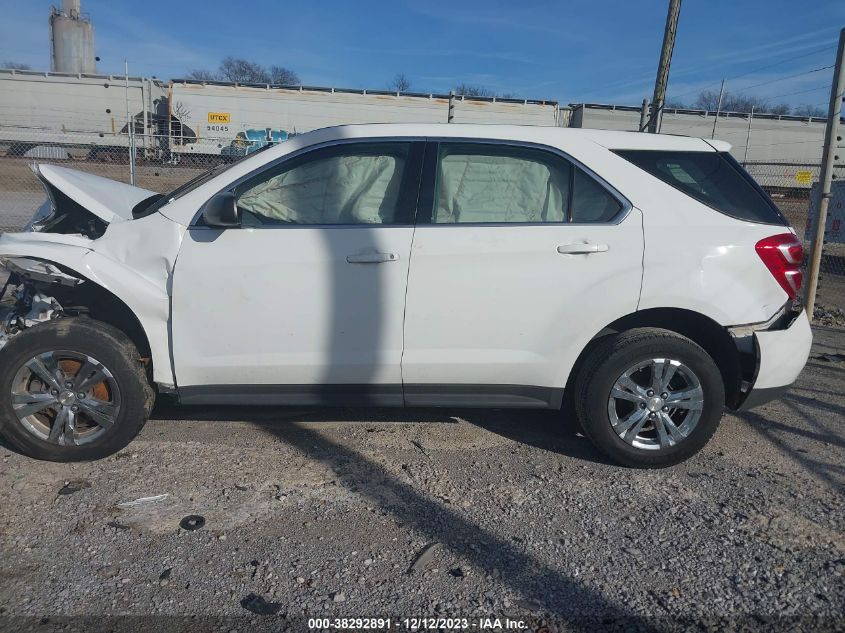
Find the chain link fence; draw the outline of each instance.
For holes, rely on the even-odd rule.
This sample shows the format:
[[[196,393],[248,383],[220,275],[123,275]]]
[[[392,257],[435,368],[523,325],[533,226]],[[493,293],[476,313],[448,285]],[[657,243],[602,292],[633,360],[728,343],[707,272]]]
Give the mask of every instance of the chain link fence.
[[[808,262],[814,233],[813,222],[819,203],[819,191],[820,163],[804,163],[783,161],[747,162],[744,167],[769,194],[804,242],[805,256],[805,280],[807,279],[806,266]],[[845,328],[845,163],[834,166],[834,196],[829,207],[814,316],[814,321],[819,324]]]
[[[32,168],[35,163],[56,164],[126,183],[131,181],[129,138],[125,133],[92,142],[92,134],[63,132],[59,144],[55,134],[26,130],[26,140],[2,140],[5,126],[0,126],[0,231],[20,231],[45,199],[44,190]],[[166,193],[208,169],[224,163],[232,163],[275,141],[271,138],[263,140],[206,138],[182,144],[178,137],[137,134],[132,140],[135,147],[134,181],[137,186],[156,192]],[[819,163],[801,163],[784,161],[745,162],[746,169],[769,194],[805,242],[805,253],[809,256],[812,216],[818,206],[817,184],[820,168]],[[834,198],[830,207],[815,314],[816,323],[845,328],[845,163],[834,167],[834,188],[838,187],[842,195]],[[23,136],[17,128],[17,134],[6,134],[7,138],[18,139]]]
[[[0,141],[0,232],[20,230],[45,199],[44,189],[33,169],[34,164],[54,164],[125,183],[131,183],[133,174],[130,164],[129,138],[126,134],[105,139],[106,144],[89,142],[92,134],[62,132],[60,143],[56,143],[55,134],[41,134],[28,130],[25,141]],[[134,185],[154,192],[167,193],[206,170],[225,163],[232,163],[267,144],[211,138],[192,140],[191,151],[182,151],[183,145],[172,137],[138,134],[132,140],[135,147]],[[0,139],[6,130],[0,129]]]

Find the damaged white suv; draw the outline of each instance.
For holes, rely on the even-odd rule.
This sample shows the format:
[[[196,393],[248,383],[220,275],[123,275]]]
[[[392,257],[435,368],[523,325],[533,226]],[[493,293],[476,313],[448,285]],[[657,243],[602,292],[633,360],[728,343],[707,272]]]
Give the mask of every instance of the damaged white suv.
[[[182,403],[265,405],[345,405],[538,408],[574,410],[586,434],[610,457],[623,464],[649,467],[675,463],[697,452],[714,433],[725,408],[749,408],[779,394],[794,381],[808,358],[812,331],[797,301],[801,281],[802,245],[772,202],[728,153],[724,143],[691,138],[593,130],[465,125],[360,125],[317,130],[198,177],[166,196],[49,164],[37,168],[50,198],[24,232],[0,237],[0,259],[10,273],[0,343],[0,435],[15,448],[35,458],[64,461],[100,458],[124,447],[141,429],[158,392],[174,395]]]

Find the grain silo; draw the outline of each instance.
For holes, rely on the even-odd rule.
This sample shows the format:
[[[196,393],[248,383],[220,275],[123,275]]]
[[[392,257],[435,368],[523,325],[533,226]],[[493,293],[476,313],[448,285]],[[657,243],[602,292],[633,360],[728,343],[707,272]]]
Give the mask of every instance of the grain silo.
[[[80,0],[63,0],[61,9],[52,6],[49,20],[51,40],[51,66],[53,72],[70,73],[96,73],[96,62],[94,52],[94,29],[89,17],[81,13]]]

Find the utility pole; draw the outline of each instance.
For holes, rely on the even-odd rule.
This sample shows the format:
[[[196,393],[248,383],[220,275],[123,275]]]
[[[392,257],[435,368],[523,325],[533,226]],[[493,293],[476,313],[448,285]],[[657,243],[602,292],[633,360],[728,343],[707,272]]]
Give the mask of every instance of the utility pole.
[[[754,107],[752,105],[748,123],[747,134],[743,165],[747,163],[750,138],[752,124],[754,111]]]
[[[831,91],[824,145],[820,185],[820,196],[817,216],[813,221],[814,233],[808,271],[805,302],[805,307],[809,319],[813,318],[822,252],[823,248],[829,202],[832,196],[831,191],[834,163],[838,159],[837,150],[845,150],[845,143],[841,129],[842,104],[845,96],[845,27],[840,32],[834,75]]]
[[[447,123],[452,123],[454,116],[454,103],[455,95],[454,90],[451,90],[449,94],[448,109],[447,119]]]
[[[719,115],[721,111],[721,107],[723,99],[725,83],[724,78],[721,83],[720,91],[717,106],[717,108],[714,120],[713,129],[711,135],[711,139],[715,138],[715,133]]]
[[[669,0],[669,4],[660,58],[652,101],[652,109],[648,127],[649,133],[658,133],[660,129],[660,122],[664,105],[666,92],[668,84],[671,61],[674,46],[681,3],[681,0]]]

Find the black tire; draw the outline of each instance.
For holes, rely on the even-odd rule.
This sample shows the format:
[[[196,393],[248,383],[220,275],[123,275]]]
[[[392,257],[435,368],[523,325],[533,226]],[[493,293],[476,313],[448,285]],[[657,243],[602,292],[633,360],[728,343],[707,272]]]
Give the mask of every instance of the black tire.
[[[124,333],[110,325],[87,318],[63,318],[36,325],[13,337],[0,352],[0,436],[15,449],[30,457],[48,461],[67,462],[99,459],[115,453],[126,446],[141,430],[151,409],[155,396],[137,349]],[[113,423],[107,427],[90,427],[99,432],[89,443],[60,445],[41,438],[26,428],[18,417],[12,404],[13,383],[19,371],[32,359],[39,355],[59,350],[87,356],[97,360],[108,372],[119,393],[119,407]],[[52,428],[52,422],[47,422],[47,429]]]
[[[656,328],[638,328],[607,337],[596,346],[585,360],[576,378],[574,397],[577,415],[585,433],[600,450],[613,460],[623,465],[642,468],[653,468],[669,466],[685,460],[700,450],[714,434],[722,417],[725,404],[725,391],[722,376],[710,355],[692,340],[673,332]],[[628,369],[653,358],[666,358],[677,360],[691,370],[698,379],[703,393],[703,404],[700,417],[686,438],[670,446],[651,449],[634,446],[622,439],[612,426],[608,402],[615,383]]]

